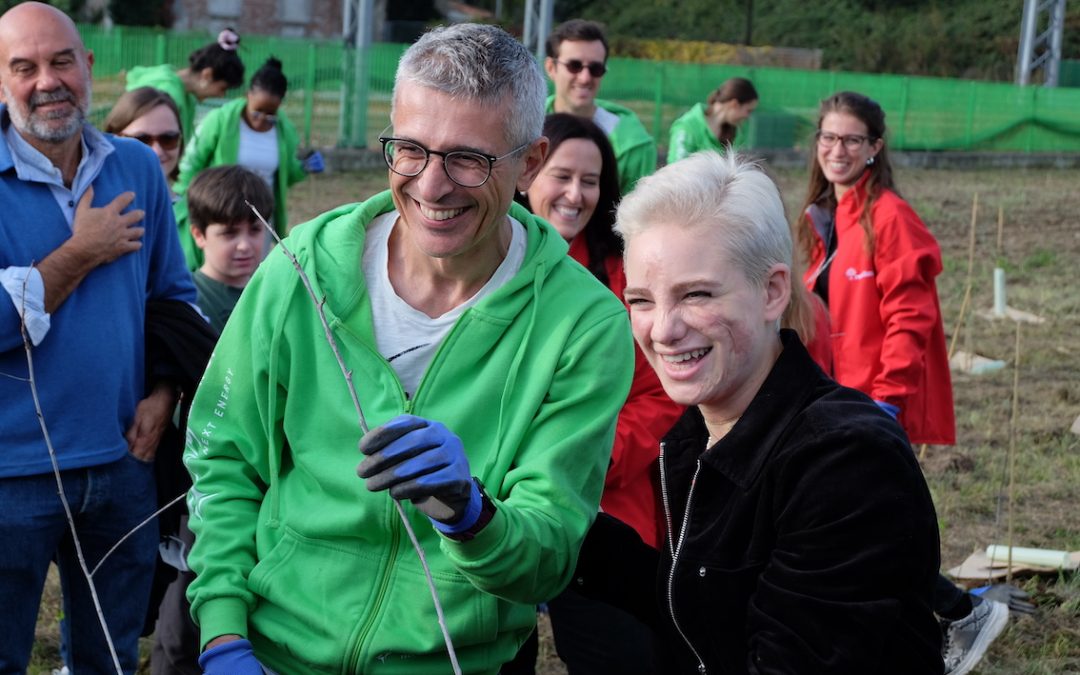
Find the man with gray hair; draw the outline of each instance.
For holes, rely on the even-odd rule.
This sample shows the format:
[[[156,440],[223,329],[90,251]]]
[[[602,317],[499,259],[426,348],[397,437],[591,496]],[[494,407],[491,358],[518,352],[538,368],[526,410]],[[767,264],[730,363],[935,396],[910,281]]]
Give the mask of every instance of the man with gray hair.
[[[189,561],[197,575],[189,593],[205,651],[200,660],[207,673],[281,672],[446,673],[449,659],[423,572],[390,498],[398,499],[426,554],[462,672],[493,673],[510,660],[535,623],[535,604],[554,596],[569,582],[582,539],[597,510],[618,411],[627,394],[634,363],[628,323],[622,303],[567,256],[567,247],[555,230],[512,202],[513,193],[527,188],[543,164],[548,141],[541,136],[545,82],[529,52],[499,28],[467,24],[432,30],[409,49],[399,63],[389,126],[381,138],[391,189],[361,203],[337,208],[300,227],[286,240],[314,286],[372,432],[361,437],[354,403],[312,301],[290,260],[279,252],[263,262],[234,311],[192,406],[185,460],[195,482],[188,501],[196,541]]]
[[[0,319],[0,599],[0,673],[25,672],[30,656],[41,593],[51,559],[58,563],[63,591],[68,665],[74,672],[134,672],[138,663],[138,639],[145,617],[157,549],[157,526],[137,528],[156,508],[152,458],[177,401],[175,387],[165,379],[147,384],[145,321],[149,300],[195,302],[195,289],[183,263],[167,189],[153,153],[138,141],[105,136],[87,123],[93,54],[85,49],[74,23],[55,7],[27,1],[0,16]],[[84,578],[82,563],[97,570],[92,588]],[[134,529],[134,535],[112,551],[113,546]],[[68,504],[56,496],[60,483]],[[107,627],[103,632],[96,604]]]

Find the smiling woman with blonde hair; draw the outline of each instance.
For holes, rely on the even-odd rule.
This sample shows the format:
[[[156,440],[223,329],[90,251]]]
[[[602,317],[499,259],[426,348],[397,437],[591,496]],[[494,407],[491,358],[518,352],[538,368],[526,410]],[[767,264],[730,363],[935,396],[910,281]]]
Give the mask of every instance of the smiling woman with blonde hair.
[[[690,408],[661,443],[661,483],[668,534],[660,556],[659,625],[675,672],[818,672],[941,673],[940,633],[930,605],[939,560],[936,517],[930,495],[901,427],[863,394],[836,384],[818,368],[792,330],[778,328],[791,293],[792,240],[777,187],[758,166],[732,153],[702,152],[643,179],[618,207],[616,230],[625,238],[626,291],[634,336],[671,399]]]

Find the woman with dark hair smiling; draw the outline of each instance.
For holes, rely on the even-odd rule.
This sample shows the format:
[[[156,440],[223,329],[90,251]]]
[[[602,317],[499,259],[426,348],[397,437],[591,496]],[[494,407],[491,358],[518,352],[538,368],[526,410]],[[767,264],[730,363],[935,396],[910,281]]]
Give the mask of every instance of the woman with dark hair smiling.
[[[521,201],[535,213],[551,223],[570,245],[569,254],[621,298],[626,284],[623,268],[621,240],[613,230],[614,212],[620,196],[615,158],[606,134],[590,120],[563,112],[547,115],[543,132],[550,142],[548,158]],[[634,379],[626,402],[619,414],[613,451],[601,501],[602,512],[632,527],[643,542],[654,549],[659,547],[664,532],[659,510],[658,471],[659,440],[683,411],[666,396],[657,378],[640,351],[636,350]],[[624,611],[577,594],[572,587],[548,603],[557,651],[573,673],[651,673],[653,664],[653,635],[651,629]],[[618,551],[609,552],[611,564],[618,564]],[[528,668],[503,672],[532,672]]]
[[[885,112],[876,101],[856,92],[842,91],[821,101],[806,200],[796,225],[796,240],[807,265],[803,283],[826,303],[832,321],[833,375],[839,383],[865,393],[902,425],[912,443],[951,444],[955,442],[954,408],[944,329],[935,279],[943,270],[939,243],[913,209],[900,195],[893,176],[886,138]],[[973,668],[1008,621],[1007,605],[968,594],[942,575],[938,578],[935,609],[946,625],[945,662],[949,675],[963,675]]]

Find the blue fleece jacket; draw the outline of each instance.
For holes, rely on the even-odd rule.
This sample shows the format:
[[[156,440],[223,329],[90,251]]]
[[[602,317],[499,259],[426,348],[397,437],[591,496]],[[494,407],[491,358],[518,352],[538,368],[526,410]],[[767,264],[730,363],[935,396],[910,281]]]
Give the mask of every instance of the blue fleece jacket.
[[[120,459],[128,450],[124,434],[133,421],[136,404],[145,397],[144,322],[146,301],[158,298],[195,302],[195,291],[179,248],[169,195],[156,156],[139,141],[109,137],[115,148],[92,183],[94,190],[93,207],[105,206],[123,191],[134,191],[135,199],[130,209],[144,209],[142,248],[92,270],[52,315],[50,331],[33,351],[34,376],[46,424],[62,470],[99,465]],[[40,474],[52,471],[47,447],[35,413],[18,311],[6,293],[0,295],[0,477]],[[47,185],[17,179],[9,146],[0,139],[0,269],[28,266],[41,261],[71,236],[71,229]],[[6,111],[0,105],[0,120]]]

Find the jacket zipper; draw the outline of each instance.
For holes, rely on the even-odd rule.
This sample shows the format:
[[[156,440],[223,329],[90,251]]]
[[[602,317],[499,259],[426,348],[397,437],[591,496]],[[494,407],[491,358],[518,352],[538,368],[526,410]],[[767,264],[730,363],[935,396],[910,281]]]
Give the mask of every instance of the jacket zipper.
[[[661,443],[660,457],[661,487],[662,500],[668,527],[668,537],[672,552],[672,562],[667,583],[667,597],[668,607],[675,628],[698,662],[698,673],[705,675],[707,670],[702,658],[682,629],[676,616],[673,598],[673,590],[674,578],[679,555],[688,525],[690,510],[697,477],[701,467],[700,458],[696,462],[696,466],[689,491],[683,520],[681,525],[677,542],[673,538],[672,522],[667,485],[664,456],[665,452],[665,443]]]
[[[382,607],[387,595],[398,556],[398,548],[402,528],[396,506],[391,509],[390,523],[391,537],[388,557],[372,607],[368,620],[361,626],[352,645],[350,657],[343,665],[343,673],[362,672],[364,667],[361,658],[364,645],[373,626],[382,613]],[[383,366],[391,372],[398,383],[398,395],[404,414],[411,414],[413,409],[413,400],[406,396],[392,367],[376,350],[362,340],[358,340],[359,344],[367,349],[375,358],[383,361]]]
[[[353,644],[350,658],[345,664],[352,663],[355,670],[345,669],[344,672],[363,672],[364,665],[361,661],[362,650],[369,633],[376,621],[382,615],[382,608],[393,576],[392,572],[396,563],[401,528],[395,506],[392,510],[391,521],[391,531],[392,535],[389,553],[376,596],[372,605],[372,609],[368,619],[360,629]]]

